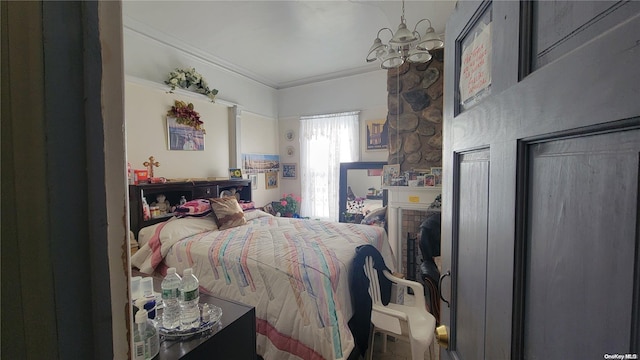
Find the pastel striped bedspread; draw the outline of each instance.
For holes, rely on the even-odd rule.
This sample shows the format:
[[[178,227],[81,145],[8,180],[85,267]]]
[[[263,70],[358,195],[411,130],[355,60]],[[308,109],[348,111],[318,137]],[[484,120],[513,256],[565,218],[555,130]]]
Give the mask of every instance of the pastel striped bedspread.
[[[217,230],[212,218],[188,219],[177,219],[142,230],[140,238],[147,237],[142,247],[132,258],[132,263],[143,272],[163,271],[168,267],[176,267],[179,273],[191,266],[200,281],[201,291],[217,296],[236,300],[255,307],[257,320],[257,351],[264,359],[346,359],[354,347],[354,340],[346,323],[353,314],[348,286],[348,273],[357,245],[372,244],[382,253],[389,267],[394,268],[393,256],[383,228],[373,226],[276,217],[257,210],[245,213],[248,224],[222,231]]]

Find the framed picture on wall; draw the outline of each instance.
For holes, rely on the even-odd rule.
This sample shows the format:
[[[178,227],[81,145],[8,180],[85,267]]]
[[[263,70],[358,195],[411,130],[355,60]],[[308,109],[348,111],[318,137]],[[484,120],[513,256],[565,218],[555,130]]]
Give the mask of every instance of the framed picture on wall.
[[[282,178],[285,179],[296,179],[297,177],[297,164],[291,163],[283,163],[282,174]]]
[[[384,150],[388,148],[388,125],[386,119],[379,120],[365,120],[366,128],[366,150]]]
[[[168,141],[169,150],[204,151],[204,130],[196,130],[190,126],[177,123],[176,117],[167,117]]]
[[[274,189],[278,187],[278,173],[276,172],[266,172],[265,175],[265,188],[268,189]]]
[[[248,178],[251,182],[252,191],[253,190],[257,190],[258,186],[258,175],[256,174],[250,174],[249,173]]]
[[[293,141],[295,138],[295,134],[294,130],[290,129],[286,131],[284,136],[287,141]]]

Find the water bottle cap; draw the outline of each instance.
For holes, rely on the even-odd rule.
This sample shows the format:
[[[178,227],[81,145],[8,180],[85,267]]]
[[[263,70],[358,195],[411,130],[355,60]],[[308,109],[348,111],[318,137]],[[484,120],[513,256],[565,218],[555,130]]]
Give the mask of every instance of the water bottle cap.
[[[147,312],[146,310],[142,309],[141,309],[137,311],[135,317],[135,323],[146,323],[148,317]]]
[[[192,275],[192,268],[189,268],[185,269],[183,273],[185,277],[186,276]]]
[[[167,274],[175,274],[176,272],[176,268],[174,267],[169,268],[167,270]]]

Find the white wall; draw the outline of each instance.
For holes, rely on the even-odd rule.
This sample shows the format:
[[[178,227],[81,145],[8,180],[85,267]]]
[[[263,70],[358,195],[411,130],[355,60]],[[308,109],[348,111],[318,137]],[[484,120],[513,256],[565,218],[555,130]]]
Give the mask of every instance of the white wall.
[[[164,118],[164,114],[173,100],[162,85],[167,74],[176,67],[195,67],[213,87],[219,89],[218,102],[229,105],[238,105],[242,111],[240,148],[240,152],[271,153],[271,141],[275,141],[275,152],[280,154],[281,162],[300,164],[299,157],[299,136],[292,143],[285,140],[284,135],[287,129],[299,134],[299,116],[360,110],[360,161],[387,161],[387,151],[366,151],[366,136],[365,121],[383,119],[387,117],[387,72],[382,70],[278,90],[230,72],[197,56],[179,51],[163,43],[124,28],[125,73],[130,78],[138,78],[158,84],[154,95],[139,94],[140,99],[132,99],[126,91],[126,99],[128,160],[137,168],[153,154],[161,164],[156,175],[168,177],[192,177],[226,176],[229,162],[228,139],[223,139],[215,144],[217,155],[210,153],[213,136],[205,116],[220,116],[208,113],[211,107],[206,105],[206,98],[200,102],[192,101],[205,120],[206,138],[206,150],[196,155],[167,150],[165,123],[159,128],[156,121]],[[259,188],[254,198],[258,207],[263,202],[279,199],[283,192],[300,194],[300,175],[296,180],[284,179],[280,175],[278,189],[260,191],[264,186],[264,176],[259,176]],[[277,125],[275,140],[271,140],[271,134],[263,132],[263,126]],[[149,101],[145,97],[150,95],[152,111],[148,111],[139,103]],[[135,135],[145,139],[163,139],[164,143],[157,141],[134,142]],[[254,114],[267,122],[261,123],[245,114]],[[287,156],[287,146],[294,146],[294,156]],[[145,58],[146,62],[126,60],[132,58]],[[260,151],[252,149],[265,141]],[[214,127],[216,132],[224,130],[222,125]],[[252,138],[252,130],[257,131],[259,136]],[[126,87],[130,89],[132,84],[128,82]],[[244,125],[245,118],[249,125]]]
[[[278,154],[278,129],[276,120],[251,113],[246,111],[241,111],[240,144],[241,153],[250,154]],[[261,173],[257,174],[257,189],[252,190],[252,197],[254,202],[257,207],[261,207],[280,198],[281,192],[280,188],[272,189],[266,189],[265,175]],[[248,173],[243,176],[248,179]]]
[[[164,177],[169,179],[180,178],[228,177],[229,159],[228,120],[228,106],[210,102],[206,97],[196,94],[192,97],[176,94],[170,94],[160,88],[154,88],[127,81],[125,85],[125,122],[127,149],[127,161],[131,164],[133,169],[144,169],[143,163],[153,156],[161,165],[153,170],[156,177]],[[167,135],[166,114],[176,100],[181,100],[195,104],[194,108],[200,115],[206,131],[204,151],[184,151],[168,150]]]
[[[380,70],[373,72],[284,89],[278,91],[279,131],[281,162],[293,162],[299,165],[299,116],[334,113],[360,110],[360,161],[387,161],[389,151],[366,151],[366,134],[365,121],[370,120],[385,119],[387,115],[387,71]],[[300,176],[298,179],[281,181],[282,192],[300,194]],[[289,130],[293,130],[297,136],[293,142],[286,141],[284,135]],[[286,151],[288,146],[294,146],[295,150],[294,156],[288,156]]]

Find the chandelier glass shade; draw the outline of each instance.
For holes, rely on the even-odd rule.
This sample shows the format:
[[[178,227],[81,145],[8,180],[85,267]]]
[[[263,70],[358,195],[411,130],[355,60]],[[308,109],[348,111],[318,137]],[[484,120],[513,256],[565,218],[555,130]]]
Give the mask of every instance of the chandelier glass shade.
[[[416,23],[413,31],[410,31],[407,27],[404,15],[404,1],[402,1],[402,12],[401,21],[395,34],[391,29],[385,27],[379,30],[366,58],[366,62],[372,62],[380,59],[382,69],[391,69],[399,67],[406,61],[414,63],[421,63],[428,62],[432,57],[428,50],[439,49],[443,47],[444,43],[435,32],[429,19],[422,19]],[[391,38],[386,45],[381,40],[380,35],[384,30],[388,30],[391,35]],[[423,34],[417,31],[418,25],[425,21],[429,22],[429,26]]]

